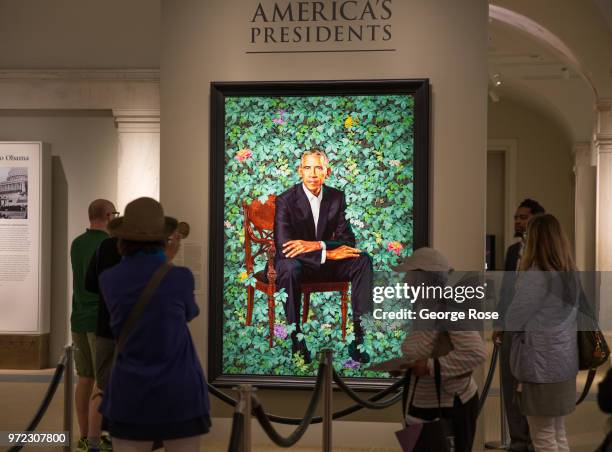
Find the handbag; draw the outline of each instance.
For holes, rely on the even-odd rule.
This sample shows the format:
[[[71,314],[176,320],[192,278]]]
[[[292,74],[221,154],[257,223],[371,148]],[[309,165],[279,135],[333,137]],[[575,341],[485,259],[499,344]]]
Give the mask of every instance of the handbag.
[[[580,312],[584,313],[586,319],[582,320],[577,334],[577,340],[579,360],[579,370],[588,370],[595,369],[605,363],[610,355],[610,350],[600,329],[597,322],[597,316],[592,308],[582,287],[579,287],[577,304]],[[586,326],[583,322],[587,322]]]
[[[419,379],[416,377],[410,403],[406,404],[410,383],[411,372],[408,370],[402,398],[402,407],[404,415],[404,429],[396,432],[396,436],[404,452],[422,451],[439,452],[451,452],[454,439],[451,425],[446,418],[442,418],[441,403],[441,378],[440,365],[438,359],[434,359],[434,376],[438,403],[437,416],[433,420],[429,421],[411,416],[409,413],[413,403]]]
[[[593,330],[585,331],[578,331],[577,341],[578,339],[579,367],[580,370],[588,370],[595,369],[605,363],[610,355],[610,350],[601,331],[595,326]]]
[[[579,304],[586,313],[591,322],[590,327],[585,330],[581,328],[577,333],[577,340],[579,360],[579,370],[588,370],[588,372],[584,388],[576,403],[578,406],[587,396],[596,374],[596,369],[607,361],[610,355],[610,349],[595,319],[595,315],[590,308],[586,301],[586,296],[582,290],[579,292]]]

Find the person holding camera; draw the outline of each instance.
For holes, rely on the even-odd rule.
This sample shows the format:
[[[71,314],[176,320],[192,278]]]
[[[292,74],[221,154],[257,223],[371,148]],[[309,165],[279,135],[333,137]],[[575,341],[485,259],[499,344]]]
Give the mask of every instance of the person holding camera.
[[[174,218],[164,216],[162,204],[150,198],[139,198],[126,205],[125,216],[113,220],[108,227],[111,235],[118,238],[119,251],[123,257],[120,263],[102,273],[99,278],[100,286],[109,310],[111,328],[117,340],[116,359],[100,410],[108,420],[108,427],[116,451],[150,451],[154,441],[163,443],[166,451],[196,452],[200,450],[200,435],[207,433],[211,425],[208,393],[202,369],[187,324],[200,313],[194,295],[194,279],[190,269],[170,264],[180,245],[180,235],[176,231],[178,223]]]

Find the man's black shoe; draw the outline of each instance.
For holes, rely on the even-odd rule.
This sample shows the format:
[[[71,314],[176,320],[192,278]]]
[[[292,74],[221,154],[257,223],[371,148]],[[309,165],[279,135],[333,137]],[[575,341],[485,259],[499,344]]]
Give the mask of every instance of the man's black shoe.
[[[310,364],[312,361],[311,355],[308,349],[304,340],[299,341],[295,333],[292,333],[291,337],[292,343],[292,354],[297,353],[301,355],[305,363],[306,364]]]
[[[355,340],[349,344],[348,352],[351,358],[352,359],[363,364],[370,362],[370,355],[366,352],[361,352],[358,348],[358,344]]]

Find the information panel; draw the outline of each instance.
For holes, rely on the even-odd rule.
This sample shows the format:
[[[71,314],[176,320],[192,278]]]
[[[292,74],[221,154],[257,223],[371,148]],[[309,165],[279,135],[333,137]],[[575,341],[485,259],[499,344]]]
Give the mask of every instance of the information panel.
[[[41,334],[49,332],[49,295],[48,284],[49,266],[44,263],[49,257],[48,250],[50,231],[50,155],[43,150],[43,144],[39,142],[0,142],[0,333],[16,333]]]

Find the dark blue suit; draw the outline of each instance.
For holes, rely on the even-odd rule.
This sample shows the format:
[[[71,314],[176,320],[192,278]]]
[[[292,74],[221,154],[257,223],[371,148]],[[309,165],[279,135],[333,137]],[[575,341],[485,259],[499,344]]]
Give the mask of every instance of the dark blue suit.
[[[373,274],[371,258],[364,252],[359,257],[334,261],[326,259],[325,263],[321,264],[322,250],[300,254],[293,258],[286,258],[282,253],[282,245],[290,240],[325,241],[327,251],[343,245],[355,247],[355,238],[345,214],[346,205],[344,192],[324,185],[316,233],[311,207],[301,183],[288,189],[276,198],[274,233],[276,250],[275,267],[277,273],[276,286],[284,289],[288,295],[285,307],[288,322],[296,324],[299,331],[299,323],[301,304],[300,282],[323,281],[351,281],[351,300],[354,321],[358,326],[361,315],[370,311],[372,306],[372,284]],[[355,334],[361,335],[359,326]]]

